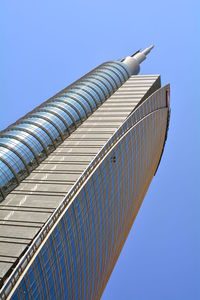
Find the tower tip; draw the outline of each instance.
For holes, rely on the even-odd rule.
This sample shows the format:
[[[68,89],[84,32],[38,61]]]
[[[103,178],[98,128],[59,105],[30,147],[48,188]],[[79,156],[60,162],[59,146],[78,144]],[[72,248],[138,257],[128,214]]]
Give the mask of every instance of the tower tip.
[[[146,57],[147,53],[148,55],[150,51],[154,48],[154,44],[151,45],[143,50],[142,52]]]
[[[149,53],[154,47],[154,45],[153,44],[148,47],[141,51],[141,50],[136,51],[133,55],[127,57],[123,60],[123,64],[124,63],[129,67],[131,75],[135,75],[139,73],[140,67],[140,63],[146,59],[146,57]]]

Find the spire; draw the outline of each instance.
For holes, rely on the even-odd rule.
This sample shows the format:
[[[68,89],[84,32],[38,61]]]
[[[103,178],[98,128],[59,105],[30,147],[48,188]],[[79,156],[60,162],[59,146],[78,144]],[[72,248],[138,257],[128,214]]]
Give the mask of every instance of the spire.
[[[153,44],[141,51],[140,49],[131,56],[126,57],[123,61],[128,67],[130,71],[131,75],[137,75],[139,73],[140,69],[140,63],[146,59],[146,57],[154,47],[154,45]]]
[[[143,50],[142,52],[145,56],[150,53],[150,52],[154,47],[153,43],[152,45],[151,45]]]

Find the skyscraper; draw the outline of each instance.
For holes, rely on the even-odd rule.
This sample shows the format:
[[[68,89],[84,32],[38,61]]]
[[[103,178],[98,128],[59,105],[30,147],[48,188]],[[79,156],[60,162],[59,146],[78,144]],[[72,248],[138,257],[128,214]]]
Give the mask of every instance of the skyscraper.
[[[169,100],[169,84],[161,88],[160,75],[138,75],[141,63],[152,48],[152,46],[142,51],[138,51],[131,56],[117,61],[106,62],[90,72],[54,96],[1,132],[0,140],[0,260],[1,298],[26,299],[99,299],[109,278],[147,190],[160,162],[166,140],[170,113]]]

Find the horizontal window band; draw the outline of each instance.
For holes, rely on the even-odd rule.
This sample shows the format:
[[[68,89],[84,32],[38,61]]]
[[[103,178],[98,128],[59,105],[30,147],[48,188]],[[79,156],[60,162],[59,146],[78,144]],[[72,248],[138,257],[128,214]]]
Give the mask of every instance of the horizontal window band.
[[[98,87],[102,92],[105,98],[107,97],[107,96],[104,90],[99,84],[94,81],[94,80],[99,81],[97,79],[92,77],[92,75],[90,76],[85,79],[84,78],[84,82],[87,82],[92,83]],[[107,90],[107,87],[106,88]]]
[[[45,128],[46,128],[46,130],[49,134],[50,137],[50,134],[55,143],[56,146],[60,139],[61,139],[62,142],[62,136],[61,138],[62,133],[61,129],[52,121],[48,118],[42,115],[41,116],[42,112],[36,112],[32,114],[31,113],[28,117],[28,120],[31,120],[37,124],[39,124]],[[43,122],[46,121],[46,123]]]
[[[97,101],[96,103],[96,99],[94,100],[93,94],[92,96],[90,92],[86,92],[85,90],[77,88],[74,88],[72,89],[66,93],[66,95],[70,94],[71,95],[74,97],[77,97],[78,96],[84,99],[89,105],[92,112],[94,112],[99,105]]]
[[[10,167],[10,165],[6,160],[1,157],[0,158],[0,159],[10,170],[14,176],[18,185],[20,182],[20,180],[17,173],[15,171],[11,165]]]
[[[77,123],[71,113],[66,109],[62,106],[49,102],[49,104],[53,107],[55,107],[61,110],[66,113],[71,120],[73,125],[74,125],[76,129],[77,127]],[[64,100],[57,98],[52,101],[54,102],[58,102],[65,103],[65,100]],[[70,127],[69,124],[68,127]],[[70,134],[70,131],[69,132]]]
[[[24,178],[23,183],[38,184],[45,185],[47,184],[66,185],[64,184],[68,185],[72,185],[74,184],[76,180],[69,180],[47,179],[25,179]],[[20,191],[25,191],[25,189],[21,190],[18,189],[17,191],[22,192]],[[53,191],[53,193],[57,193],[57,191]]]
[[[102,98],[98,91],[97,91],[92,87],[90,86],[92,85],[86,84],[82,83],[84,82],[79,82],[78,84],[74,86],[75,88],[80,87],[78,88],[82,89],[82,86],[88,88],[89,87],[98,97],[100,102],[102,103]]]
[[[38,224],[33,224],[35,225],[31,224],[28,224],[28,222],[23,224],[23,222],[20,223],[22,224],[16,224],[18,223],[15,221],[13,221],[17,223],[14,223],[13,225],[13,223],[6,220],[6,221],[1,222],[1,221],[0,219],[0,224],[1,226],[14,227],[12,226],[16,227],[20,227],[23,228],[23,227],[27,228],[25,227],[30,228],[38,228],[38,230],[41,226]],[[17,259],[17,256],[16,257]]]
[[[34,156],[36,160],[38,165],[39,165],[40,162],[38,156],[35,152],[30,146],[31,145],[29,145],[22,139],[17,136],[10,134],[4,134],[0,136],[3,137],[14,139],[20,142],[26,146],[33,154],[33,156]]]
[[[81,101],[80,102],[78,98],[77,100],[77,98],[70,95],[69,96],[67,92],[66,94],[61,97],[67,97],[73,100],[79,104],[82,108],[84,111],[86,116],[88,116],[88,113],[84,105]],[[87,104],[89,103],[87,102],[86,102]]]
[[[66,99],[66,97],[62,95],[58,96],[60,97],[54,99],[53,101],[48,103],[47,105],[52,106],[52,105],[56,105],[59,109],[63,110],[71,119],[74,124],[75,128],[77,128],[77,125],[83,121],[84,119],[81,115],[79,110],[71,103],[70,103],[69,99]]]
[[[74,99],[76,95],[77,95],[83,98],[88,104],[92,112],[94,111],[94,110],[89,100],[83,95],[79,93],[74,91],[75,92],[71,91],[69,91],[65,93],[68,97],[68,94],[73,94],[74,96],[73,95]]]
[[[73,170],[73,168],[70,170],[65,171],[59,170],[46,170],[48,169],[42,170],[33,170],[32,173],[34,174],[38,174],[36,175],[41,174],[60,174],[67,175],[74,174],[81,175],[82,171],[83,170],[78,171],[80,170]]]
[[[127,74],[127,78],[124,79],[127,80],[130,76],[129,72],[127,71],[128,67],[125,67],[127,66],[123,63],[117,62],[119,61],[114,61],[113,63],[113,67],[116,67],[117,69],[117,66],[121,67],[125,72]],[[119,68],[118,69],[119,71]]]
[[[74,153],[70,152],[55,152],[54,151],[53,156],[63,156],[68,157],[68,156],[72,157],[83,156],[89,156],[96,155],[96,152],[92,152],[94,153],[90,152],[86,153],[87,152],[78,152]]]
[[[11,129],[6,131],[6,135],[10,135],[18,137],[21,141],[23,141],[28,144],[30,148],[37,153],[37,155],[42,152],[44,152],[44,150],[42,146],[37,139],[35,139],[32,135],[28,134],[25,132],[21,130],[19,130],[15,128],[11,128]],[[2,135],[3,139],[4,137],[4,135]],[[8,138],[10,137],[6,137],[6,139]],[[1,134],[0,136],[1,137]]]
[[[116,79],[114,80],[118,79],[120,83],[120,87],[126,80],[123,73],[117,68],[115,67],[114,69],[113,65],[109,64],[105,64],[107,65],[103,66],[102,70],[108,74],[110,74],[110,75],[114,81],[113,77],[114,78]]]
[[[112,68],[106,67],[108,68],[103,68],[97,72],[101,74],[102,73],[106,75],[107,76],[112,79],[116,86],[116,89],[120,88],[120,87],[123,83],[119,75],[113,70],[110,69]],[[110,73],[111,72],[115,74],[116,76],[116,77],[111,75]],[[120,83],[120,84],[117,83],[116,78],[117,77]],[[106,71],[110,71],[110,72],[106,72]]]
[[[63,134],[61,130],[58,126],[59,125],[54,124],[56,123],[54,122],[47,117],[39,115],[33,112],[33,114],[32,112],[29,116],[29,118],[34,117],[39,118],[37,119],[42,119],[50,123],[58,132],[63,142],[64,139]],[[38,111],[37,111],[38,113],[40,112]]]
[[[100,141],[103,141],[104,142],[108,141],[108,138],[90,138],[88,137],[83,140],[84,141],[98,141],[96,142]],[[71,139],[73,141],[80,141],[80,138],[76,137]]]
[[[81,122],[81,124],[84,120],[85,119],[81,116],[80,112],[75,105],[74,105],[69,101],[68,101],[66,96],[64,96],[62,97],[67,99],[65,99],[65,103],[69,105],[73,110],[74,108],[74,110],[77,114]],[[84,109],[83,109],[85,113],[86,117],[87,115]],[[73,98],[72,100],[74,100]]]
[[[30,120],[31,118],[30,119],[26,119],[22,120],[21,121],[16,123],[16,125],[19,124],[30,124],[35,126],[38,127],[45,132],[52,142],[54,146],[55,150],[56,148],[56,143],[54,139],[49,133],[46,129],[45,127],[40,124],[39,124],[35,121]]]
[[[9,131],[16,130],[17,130],[28,133],[30,136],[31,139],[31,136],[35,138],[41,145],[42,146],[44,151],[47,157],[49,154],[49,153],[46,146],[40,138],[39,136],[38,136],[30,130],[25,128],[18,127],[16,124],[14,127],[9,130]]]
[[[15,190],[11,192],[13,193],[11,194],[16,195],[28,195],[43,196],[58,197],[58,196],[63,197],[67,196],[66,195],[66,193],[60,192],[55,193],[51,192],[47,192],[37,191],[39,192],[33,191],[18,191]]]
[[[39,206],[41,207],[35,206],[20,206],[12,205],[6,204],[8,205],[3,205],[3,202],[0,207],[0,210],[6,211],[10,211],[11,209],[15,211],[31,212],[35,213],[33,212],[46,213],[52,213],[55,209],[55,207],[45,207]],[[7,238],[5,237],[4,237],[5,239]],[[0,239],[2,238],[1,236]]]
[[[90,96],[93,100],[96,106],[97,109],[99,106],[99,104],[96,99],[96,98],[90,93],[91,92],[86,89],[79,86],[73,86],[73,88],[71,88],[72,90],[75,89],[76,90],[77,89],[81,91],[83,91]]]
[[[123,79],[123,83],[131,76],[129,75],[128,75],[127,71],[125,71],[127,75],[127,77],[125,77],[125,75],[122,71],[118,66],[118,65],[111,63],[109,63],[105,65],[105,67],[109,67],[110,70],[110,67],[114,74],[115,73],[116,75],[116,71],[115,70],[117,70],[117,72],[121,74]],[[119,77],[119,74],[118,75]]]
[[[95,72],[95,76],[96,75],[102,78],[108,82],[112,88],[113,92],[119,88],[121,86],[118,86],[114,78],[109,74],[102,70],[100,72],[100,70],[97,72]],[[112,79],[115,84],[115,86],[113,86],[112,81],[111,83],[110,78]],[[109,78],[109,79],[105,76],[106,74]]]
[[[20,172],[25,170],[25,167],[23,163],[15,153],[9,150],[4,147],[0,147],[0,154],[1,154],[0,156],[6,160],[10,166],[14,167],[18,175],[19,172],[20,174]]]
[[[61,116],[57,113],[49,108],[48,110],[46,107],[47,106],[45,106],[41,107],[38,111],[40,111],[47,112],[53,115],[54,115],[63,122],[66,128],[66,130],[69,134],[68,128],[68,125],[65,120],[64,120],[62,116]],[[63,137],[63,133],[62,131],[62,135]]]
[[[57,161],[51,160],[53,161],[45,161],[45,164],[50,165],[55,165],[56,162],[56,164],[67,165],[77,165],[75,166],[79,165],[77,166],[82,165],[80,166],[85,165],[87,166],[88,164],[88,162],[79,162],[75,161],[73,162],[67,161],[69,162],[61,161]]]
[[[18,159],[21,159],[26,169],[28,174],[30,174],[30,167],[29,167],[24,159],[21,154],[16,151],[16,150],[9,146],[0,142],[0,146],[3,147],[4,147],[11,151],[16,155],[20,158]]]
[[[22,226],[22,227],[27,224],[27,226],[31,225],[32,224],[37,224],[35,225],[39,224],[39,225],[41,224],[42,225],[46,222],[38,221],[33,221],[17,220],[8,220],[0,219],[0,222],[7,222],[4,224],[9,226],[10,224],[11,226],[16,224],[16,226]],[[1,223],[1,225],[5,225],[3,224]]]

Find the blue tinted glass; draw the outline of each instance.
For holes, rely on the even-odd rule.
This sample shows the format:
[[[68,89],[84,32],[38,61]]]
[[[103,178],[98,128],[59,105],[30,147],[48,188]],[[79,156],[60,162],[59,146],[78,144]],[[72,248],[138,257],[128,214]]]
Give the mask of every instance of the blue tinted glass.
[[[70,116],[71,114],[72,116],[73,117],[75,121],[79,121],[80,119],[78,115],[74,109],[68,104],[67,103],[59,102],[59,106],[62,107],[69,112]],[[61,99],[62,101],[62,97],[56,99],[59,99],[57,100]]]
[[[58,127],[61,131],[62,132],[66,130],[66,126],[64,124],[57,116],[52,113],[52,115],[50,112],[42,111],[42,108],[41,111],[39,111],[33,114],[35,115],[47,118],[47,119]]]
[[[51,106],[51,103],[53,104],[52,105],[56,105],[59,106],[60,102],[58,101],[52,101],[52,102],[50,102],[48,106],[45,107],[46,110],[46,108],[50,109],[56,113],[64,119],[64,120],[67,124],[69,127],[73,122],[72,120],[67,113],[63,110],[61,109],[63,108],[54,107],[56,106]]]
[[[12,148],[23,157],[26,162],[28,163],[35,158],[33,154],[27,146],[17,140],[15,140],[11,138],[0,138],[0,142],[3,144],[7,145]]]
[[[41,153],[43,151],[43,147],[42,146],[38,141],[38,140],[28,133],[20,131],[21,130],[12,130],[5,133],[8,135],[14,135],[21,139],[23,142],[23,140],[28,144],[30,148],[34,150],[37,154]]]
[[[109,89],[108,89],[106,84],[105,84],[101,78],[97,78],[97,76],[91,76],[93,75],[89,76],[88,75],[87,79],[92,82],[97,84],[100,88],[102,97],[105,97],[105,95],[108,96],[109,94]],[[102,95],[102,91],[103,89],[103,93]]]
[[[106,97],[108,97],[111,95],[109,94],[113,92],[113,88],[112,87],[108,82],[108,81],[103,78],[100,77],[98,80],[98,78],[94,79],[96,80],[100,83],[99,84],[104,91],[104,92],[106,95]],[[94,77],[97,77],[95,74]]]
[[[117,75],[113,76],[113,72],[111,76],[110,71],[111,70],[105,69],[102,68],[101,70],[98,70],[98,73],[102,75],[105,79],[104,80],[110,83],[108,84],[111,86],[111,90],[113,91],[121,86],[121,82],[119,78],[116,76]],[[117,79],[115,78],[117,77]]]
[[[25,167],[23,163],[20,158],[11,151],[2,147],[0,147],[0,158],[2,157],[9,165],[13,167],[13,168],[17,173],[21,170],[25,169]]]
[[[89,93],[94,98],[96,103],[101,103],[100,99],[101,101],[101,99],[99,95],[94,90],[88,86],[80,85],[82,84],[78,84],[74,87],[77,88],[81,89],[79,90],[83,89]]]
[[[49,135],[55,137],[53,138],[57,138],[59,135],[59,133],[53,125],[47,121],[38,117],[30,117],[24,120],[25,121],[29,121],[29,120],[35,123],[36,123],[36,127],[37,125],[37,124],[43,127],[48,131]]]
[[[88,87],[88,86],[92,88],[94,89],[92,90],[98,91],[96,92],[100,95],[100,99],[102,99],[102,101],[105,97],[104,93],[102,92],[101,88],[98,87],[99,83],[98,81],[97,83],[97,80],[95,85],[95,80],[93,79],[88,79],[83,80],[79,83],[82,84],[83,84]]]
[[[12,179],[13,177],[14,179],[14,176],[10,169],[8,168],[6,164],[4,164],[1,160],[0,162],[0,186],[2,187],[8,183],[8,181]]]
[[[86,114],[81,105],[76,101],[70,98],[64,97],[60,97],[61,100],[62,98],[68,103],[76,107],[81,116],[85,118],[86,116]]]
[[[122,62],[118,62],[120,63],[114,63],[114,64],[116,67],[120,68],[121,71],[122,69],[125,76],[127,80],[131,74],[130,73],[128,66]]]
[[[46,133],[45,131],[44,131],[40,128],[34,125],[26,123],[22,123],[24,124],[19,124],[16,126],[15,127],[17,128],[26,129],[30,131],[35,135],[47,146],[51,144],[52,144],[52,142],[50,138]]]
[[[117,87],[117,86],[112,79],[111,77],[110,79],[108,75],[104,73],[104,75],[102,72],[98,72],[93,75],[98,79],[99,77],[99,80],[101,80],[107,88],[107,91],[108,89],[110,93],[114,92]],[[101,75],[103,76],[100,76]]]
[[[102,71],[108,74],[113,78],[113,82],[115,81],[118,85],[118,87],[120,87],[124,81],[124,79],[121,73],[115,69],[113,71],[111,67],[107,66],[105,67],[101,67],[103,68],[99,71],[103,70]],[[117,76],[116,74],[117,72]]]
[[[123,66],[117,63],[110,63],[107,65],[111,66],[114,71],[116,70],[117,71],[118,69],[118,73],[122,75],[121,76],[119,76],[123,78],[123,80],[128,79],[129,77],[127,70],[127,68],[124,68],[124,63]],[[125,77],[125,79],[124,78]]]
[[[61,94],[64,96],[62,97],[67,97],[68,95],[73,97],[79,101],[81,104],[82,102],[82,104],[87,112],[91,112],[92,111],[87,101],[82,97],[70,91],[70,92],[65,93]]]
[[[76,95],[79,95],[84,97],[89,102],[92,107],[92,108],[96,108],[96,104],[92,96],[85,91],[82,90],[78,88],[79,89],[73,88],[68,92],[73,93]]]

